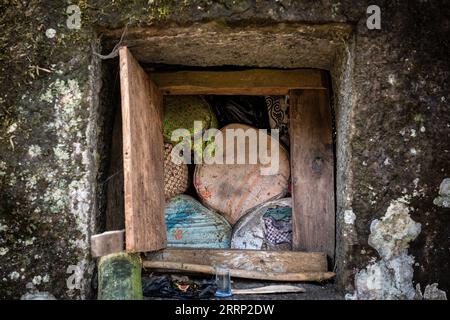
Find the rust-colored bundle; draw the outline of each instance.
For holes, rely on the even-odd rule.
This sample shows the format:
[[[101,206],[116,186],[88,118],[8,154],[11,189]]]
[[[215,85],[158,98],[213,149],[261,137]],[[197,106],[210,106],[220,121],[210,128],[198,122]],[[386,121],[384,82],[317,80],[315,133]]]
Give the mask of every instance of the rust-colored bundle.
[[[267,201],[283,197],[288,189],[288,183],[290,175],[289,154],[275,139],[263,132],[258,132],[258,129],[242,124],[231,124],[221,128],[223,151],[222,162],[231,154],[236,153],[238,148],[246,154],[243,159],[250,159],[250,139],[244,139],[244,144],[239,146],[232,141],[227,143],[226,130],[235,130],[240,133],[242,138],[245,133],[258,138],[256,150],[266,150],[263,157],[258,154],[258,163],[252,163],[248,160],[244,163],[215,163],[209,164],[205,163],[196,165],[194,176],[194,185],[201,200],[204,205],[220,213],[233,225],[241,218],[246,211]],[[278,151],[278,157],[272,156],[272,149]],[[262,169],[266,170],[266,174],[262,174]],[[277,164],[272,167],[272,163]]]
[[[179,164],[174,163],[171,158],[171,152],[174,147],[170,144],[166,143],[164,146],[164,193],[166,201],[173,197],[186,191],[188,184],[188,169],[187,165],[183,163]]]

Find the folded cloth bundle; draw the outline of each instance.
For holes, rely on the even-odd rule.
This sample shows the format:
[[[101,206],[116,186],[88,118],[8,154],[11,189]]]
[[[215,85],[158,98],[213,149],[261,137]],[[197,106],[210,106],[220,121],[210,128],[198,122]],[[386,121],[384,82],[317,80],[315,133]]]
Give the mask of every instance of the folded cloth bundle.
[[[217,213],[205,207],[191,196],[185,195],[179,195],[172,198],[167,204],[165,210],[165,215],[167,230],[167,247],[174,247],[209,248],[230,248],[231,227],[227,220]]]
[[[233,229],[231,240],[231,248],[240,249],[271,250],[290,250],[292,246],[292,201],[290,197],[277,200],[269,201],[255,208],[250,209],[236,224]]]
[[[164,193],[166,201],[174,196],[185,192],[188,187],[188,166],[182,162],[178,164],[172,161],[171,156],[171,152],[173,148],[172,144],[165,143],[164,146]]]
[[[217,146],[221,144],[223,148],[221,162],[205,163],[196,165],[194,176],[194,185],[201,200],[205,205],[221,213],[231,224],[235,224],[248,209],[255,207],[269,200],[283,197],[287,193],[290,174],[289,153],[280,145],[277,140],[268,135],[263,131],[243,124],[230,124],[220,130],[222,142],[220,144],[217,136],[214,140]],[[226,160],[230,158],[237,159],[238,151],[242,153],[244,162]],[[238,136],[236,140],[229,139],[229,132]],[[255,137],[258,141],[251,141],[244,136]],[[250,161],[251,158],[257,158],[256,161]]]
[[[263,216],[263,218],[265,225],[265,239],[272,244],[291,243],[292,241],[292,224],[291,220],[292,214],[292,208],[288,207],[277,207],[269,209]]]
[[[202,154],[202,152],[208,143],[204,143],[198,147],[193,144],[195,134],[199,135],[203,135],[205,130],[212,128],[217,128],[218,125],[216,116],[207,102],[200,96],[165,96],[163,106],[164,113],[163,128],[163,136],[165,142],[175,145],[183,141],[183,136],[176,140],[172,140],[172,135],[175,130],[184,129],[188,131],[190,135],[189,139],[184,140],[189,142],[193,152],[195,147],[199,150],[195,150],[198,154]],[[194,122],[196,121],[201,123],[202,130],[198,132],[195,132]]]

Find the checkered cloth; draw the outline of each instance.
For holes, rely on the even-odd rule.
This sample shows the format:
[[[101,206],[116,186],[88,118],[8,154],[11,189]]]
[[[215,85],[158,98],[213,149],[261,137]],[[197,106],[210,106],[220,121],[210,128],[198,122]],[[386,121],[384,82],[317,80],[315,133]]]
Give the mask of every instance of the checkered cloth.
[[[292,227],[291,220],[277,220],[274,218],[269,216],[264,218],[265,228],[266,226],[265,239],[273,244],[288,243],[292,243]]]

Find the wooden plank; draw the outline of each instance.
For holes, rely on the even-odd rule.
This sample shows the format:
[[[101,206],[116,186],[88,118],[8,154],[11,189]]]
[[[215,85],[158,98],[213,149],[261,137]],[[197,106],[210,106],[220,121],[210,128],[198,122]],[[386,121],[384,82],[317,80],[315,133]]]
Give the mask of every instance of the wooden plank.
[[[297,90],[290,92],[290,132],[291,164],[291,173],[293,188],[293,246],[294,250],[327,252],[328,256],[332,259],[334,258],[335,237],[335,212],[334,189],[334,164],[332,134],[332,116],[326,91],[314,90]]]
[[[289,273],[294,272],[327,271],[327,261],[325,253],[315,252],[308,253],[304,252],[286,251],[241,250],[235,249],[181,249],[169,248],[164,250],[147,254],[145,260],[152,261],[171,262],[210,265],[223,265],[229,268],[240,269],[250,271]]]
[[[247,295],[262,294],[285,293],[302,293],[306,292],[305,288],[297,286],[289,285],[270,285],[268,286],[258,287],[254,288],[242,289],[232,289],[233,296],[234,295]]]
[[[106,256],[106,255],[123,251],[125,246],[124,238],[125,230],[116,230],[114,231],[109,231],[91,236],[91,256],[96,257]]]
[[[292,272],[288,273],[276,272],[270,272],[236,269],[229,269],[231,277],[262,280],[277,281],[286,281],[290,282],[299,281],[323,281],[328,280],[334,277],[336,273],[330,272]],[[193,264],[178,262],[152,261],[143,261],[143,268],[166,270],[172,270],[182,272],[192,272],[208,274],[215,274],[215,269],[213,266],[201,264]]]
[[[162,96],[156,85],[148,77],[126,47],[122,47],[119,51],[122,106],[123,158],[124,172],[126,250],[132,252],[141,252],[157,250],[166,247],[166,230],[164,212],[164,199],[163,156],[164,152],[162,130]]]
[[[167,95],[202,94],[229,95],[287,95],[290,89],[326,89],[325,78],[323,71],[312,69],[284,70],[252,69],[253,70],[235,71],[187,71],[156,73],[151,73],[151,79],[154,80],[162,92]]]

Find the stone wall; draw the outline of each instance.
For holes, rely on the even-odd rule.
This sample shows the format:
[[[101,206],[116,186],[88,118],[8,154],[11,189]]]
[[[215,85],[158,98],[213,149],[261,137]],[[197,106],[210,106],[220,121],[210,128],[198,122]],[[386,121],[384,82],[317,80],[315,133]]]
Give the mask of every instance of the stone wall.
[[[106,71],[97,53],[107,54],[120,37],[124,26],[128,23],[128,42],[138,41],[139,33],[147,33],[149,42],[157,35],[177,37],[181,30],[197,30],[196,38],[172,43],[199,49],[195,42],[202,40],[202,31],[214,25],[216,32],[242,34],[252,31],[274,41],[280,49],[276,55],[237,59],[242,65],[288,67],[305,66],[329,69],[332,74],[337,134],[337,244],[336,257],[337,285],[348,298],[420,298],[443,297],[440,289],[449,290],[449,209],[444,199],[448,194],[438,194],[440,183],[450,176],[449,43],[450,36],[449,5],[444,1],[373,1],[381,7],[381,30],[367,30],[366,23],[368,1],[264,1],[260,0],[210,1],[140,1],[132,5],[127,1],[78,1],[82,16],[81,29],[67,29],[65,11],[69,3],[50,1],[1,1],[0,34],[0,258],[0,297],[17,298],[33,290],[48,291],[58,298],[92,298],[93,263],[89,255],[89,236],[104,228],[104,197],[112,119],[108,92],[115,77]],[[191,60],[193,64],[205,65],[222,64],[234,57],[225,55],[220,62],[218,52],[212,61]],[[286,40],[297,42],[295,51],[275,35],[291,34]],[[156,50],[147,62],[159,62]],[[301,50],[303,44],[312,51],[310,55]],[[73,276],[73,269],[79,272],[79,282]],[[418,283],[422,292],[414,292]]]

